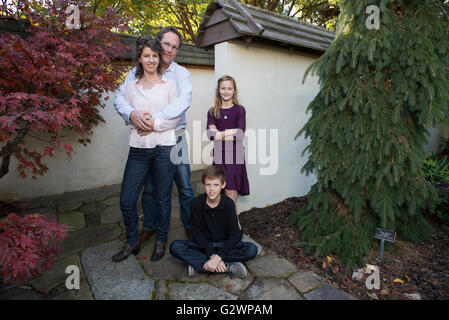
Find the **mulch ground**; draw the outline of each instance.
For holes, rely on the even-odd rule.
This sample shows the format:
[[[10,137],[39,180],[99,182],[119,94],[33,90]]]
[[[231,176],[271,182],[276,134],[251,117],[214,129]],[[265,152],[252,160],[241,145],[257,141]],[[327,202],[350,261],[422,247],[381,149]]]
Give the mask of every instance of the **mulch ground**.
[[[301,238],[301,234],[298,228],[289,224],[288,217],[306,203],[306,197],[291,197],[279,203],[263,208],[254,208],[239,215],[239,219],[244,232],[263,245],[273,250],[293,263],[301,270],[310,270],[327,279],[331,285],[363,300],[371,299],[388,300],[410,300],[405,294],[419,294],[423,300],[449,299],[449,224],[438,220],[435,216],[426,216],[434,228],[435,235],[418,244],[397,239],[390,251],[385,251],[382,262],[379,258],[379,246],[374,247],[365,259],[367,264],[378,266],[380,271],[380,290],[373,289],[368,290],[365,284],[368,273],[359,281],[351,277],[356,268],[347,271],[336,255],[330,255],[330,260],[326,257],[319,257],[315,258],[313,254],[306,254],[302,247],[295,245]]]

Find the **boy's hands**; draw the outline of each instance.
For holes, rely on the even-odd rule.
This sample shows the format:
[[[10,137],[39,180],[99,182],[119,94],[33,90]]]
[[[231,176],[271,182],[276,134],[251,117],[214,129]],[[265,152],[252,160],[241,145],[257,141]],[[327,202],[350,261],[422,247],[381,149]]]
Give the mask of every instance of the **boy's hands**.
[[[226,266],[221,257],[215,254],[211,256],[210,260],[209,260],[205,263],[203,267],[206,271],[213,272],[226,272]]]
[[[226,272],[226,266],[223,260],[221,260],[216,269],[216,273],[217,272],[223,273]]]

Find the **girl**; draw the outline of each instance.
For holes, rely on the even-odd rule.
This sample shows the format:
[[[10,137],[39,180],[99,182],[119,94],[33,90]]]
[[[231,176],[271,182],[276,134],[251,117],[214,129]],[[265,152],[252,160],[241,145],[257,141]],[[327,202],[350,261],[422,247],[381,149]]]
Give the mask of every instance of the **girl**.
[[[225,194],[233,200],[238,214],[237,201],[238,195],[249,195],[249,184],[246,169],[243,141],[246,128],[246,112],[244,107],[239,105],[237,98],[237,89],[235,80],[229,76],[223,76],[218,81],[217,85],[214,106],[208,111],[207,126],[209,139],[214,140],[213,157],[213,164],[222,167],[226,172],[226,181]],[[240,221],[239,228],[241,229]]]

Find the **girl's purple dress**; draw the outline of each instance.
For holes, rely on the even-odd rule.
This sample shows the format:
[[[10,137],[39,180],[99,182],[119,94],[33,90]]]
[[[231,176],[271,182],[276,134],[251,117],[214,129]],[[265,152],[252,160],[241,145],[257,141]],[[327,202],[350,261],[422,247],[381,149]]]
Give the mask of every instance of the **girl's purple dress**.
[[[237,190],[239,195],[249,195],[250,193],[245,162],[245,149],[243,144],[244,134],[246,127],[246,112],[243,106],[234,105],[227,109],[220,109],[220,118],[216,119],[212,112],[208,111],[207,128],[211,125],[215,125],[219,131],[236,128],[240,129],[237,133],[234,141],[224,141],[220,140],[214,141],[213,158],[214,156],[213,164],[222,167],[226,172],[226,189],[231,190]],[[208,129],[208,136],[210,140],[214,140],[214,133]]]

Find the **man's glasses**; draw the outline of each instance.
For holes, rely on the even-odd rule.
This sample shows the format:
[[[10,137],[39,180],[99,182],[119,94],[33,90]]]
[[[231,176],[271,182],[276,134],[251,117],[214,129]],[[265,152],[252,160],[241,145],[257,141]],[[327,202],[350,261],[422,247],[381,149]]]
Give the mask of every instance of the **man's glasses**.
[[[166,48],[167,49],[171,48],[172,50],[176,51],[180,48],[179,47],[170,45],[168,42],[161,42],[162,46]]]

